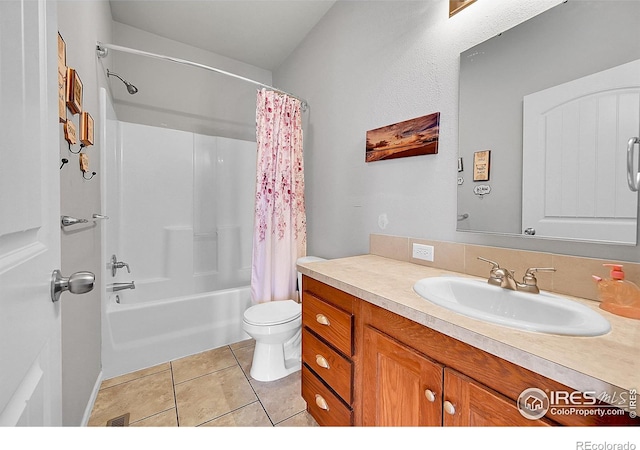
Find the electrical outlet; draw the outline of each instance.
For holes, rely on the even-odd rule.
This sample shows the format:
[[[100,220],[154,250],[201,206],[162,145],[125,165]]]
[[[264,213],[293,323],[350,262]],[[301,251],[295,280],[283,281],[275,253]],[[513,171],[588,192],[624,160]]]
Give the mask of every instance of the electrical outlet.
[[[429,261],[434,261],[434,247],[429,245],[418,244],[414,243],[413,248],[412,254],[413,258],[418,259]]]

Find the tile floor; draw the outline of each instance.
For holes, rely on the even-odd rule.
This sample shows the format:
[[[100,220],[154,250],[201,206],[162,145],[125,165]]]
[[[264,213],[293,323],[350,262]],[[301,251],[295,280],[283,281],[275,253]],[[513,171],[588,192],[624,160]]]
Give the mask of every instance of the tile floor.
[[[178,427],[208,426],[223,427],[242,426],[261,427],[284,426],[317,426],[316,422],[306,411],[306,404],[300,394],[301,374],[297,372],[282,379],[267,383],[254,380],[249,375],[255,341],[247,340],[194,355],[103,381],[96,399],[88,426],[105,426],[109,419],[129,413],[129,427]]]

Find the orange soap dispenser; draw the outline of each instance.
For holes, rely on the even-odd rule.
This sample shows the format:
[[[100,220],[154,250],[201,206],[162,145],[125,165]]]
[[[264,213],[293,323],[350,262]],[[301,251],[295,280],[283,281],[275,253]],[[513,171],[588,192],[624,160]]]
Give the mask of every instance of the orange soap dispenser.
[[[636,319],[640,319],[640,288],[634,283],[624,279],[625,275],[622,269],[622,265],[616,264],[603,264],[603,266],[611,268],[610,275],[612,279],[606,280],[594,275],[593,277],[597,285],[601,301],[600,308],[607,311],[620,316]]]

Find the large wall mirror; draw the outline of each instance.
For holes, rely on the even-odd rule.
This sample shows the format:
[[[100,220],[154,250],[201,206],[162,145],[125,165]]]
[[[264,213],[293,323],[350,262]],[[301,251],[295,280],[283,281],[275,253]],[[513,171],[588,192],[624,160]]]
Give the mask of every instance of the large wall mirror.
[[[482,232],[635,245],[637,235],[638,193],[630,190],[627,184],[627,141],[640,133],[640,1],[594,1],[568,0],[462,53],[460,59],[458,198],[458,231]],[[638,149],[636,145],[633,166],[638,169]]]

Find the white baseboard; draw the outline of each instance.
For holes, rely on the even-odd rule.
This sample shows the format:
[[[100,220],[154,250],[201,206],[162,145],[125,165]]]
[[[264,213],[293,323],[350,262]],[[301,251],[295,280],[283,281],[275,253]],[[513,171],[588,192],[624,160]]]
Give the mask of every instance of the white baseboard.
[[[92,410],[100,388],[101,384],[103,380],[103,372],[104,371],[100,370],[90,398],[84,413],[82,421],[81,426],[86,427],[88,424]]]

